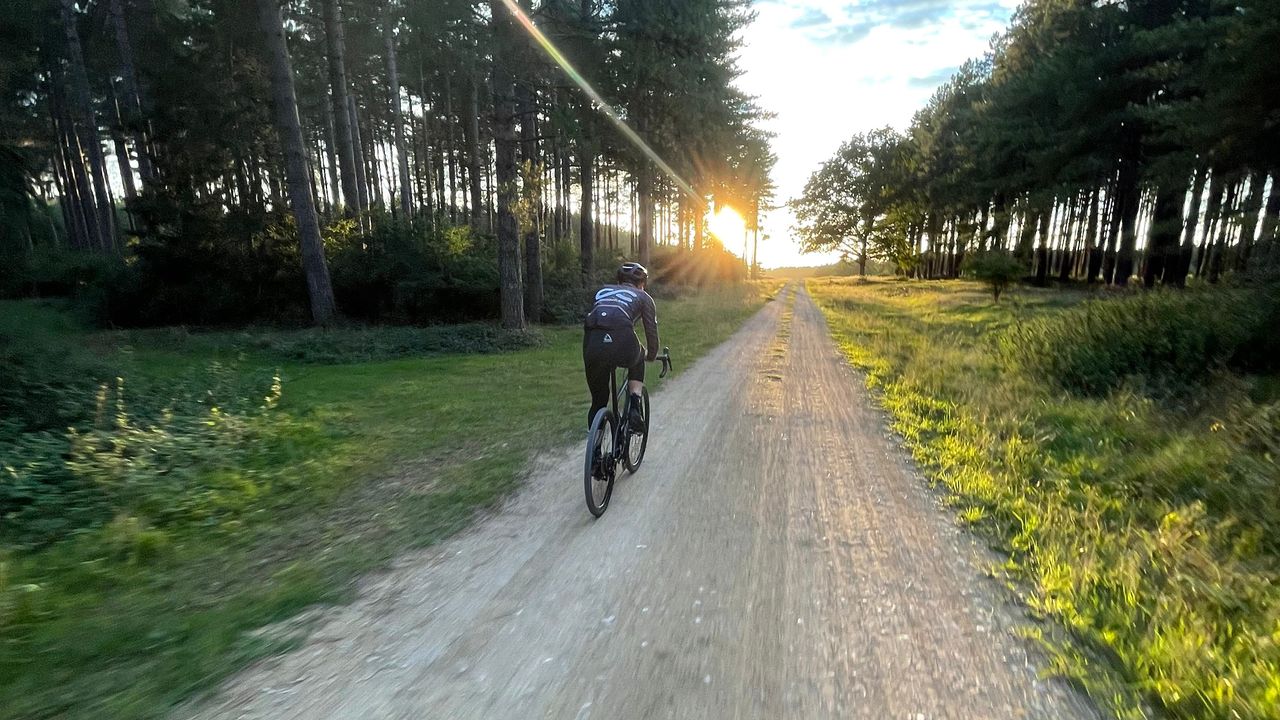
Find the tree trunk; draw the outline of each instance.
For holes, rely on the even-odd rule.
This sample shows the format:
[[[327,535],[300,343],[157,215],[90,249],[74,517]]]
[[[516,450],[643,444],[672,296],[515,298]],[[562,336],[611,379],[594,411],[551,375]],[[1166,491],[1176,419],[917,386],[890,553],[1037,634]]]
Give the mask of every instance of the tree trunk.
[[[1266,253],[1262,258],[1263,263],[1268,265],[1275,264],[1280,260],[1280,218],[1280,170],[1272,170],[1271,175],[1271,183],[1270,192],[1266,202],[1261,225],[1259,244],[1259,251],[1265,249]]]
[[[132,135],[137,155],[138,171],[144,188],[151,183],[154,177],[152,166],[148,151],[148,139],[142,129],[144,122],[144,104],[134,65],[132,45],[129,36],[123,0],[110,0],[108,9],[113,27],[117,49],[121,59],[120,73],[125,95],[125,108],[123,123]]]
[[[74,247],[83,236],[78,237],[74,234],[77,230],[72,213],[71,202],[71,196],[72,188],[70,178],[66,175],[64,158],[65,154],[65,143],[61,141],[61,135],[58,122],[51,97],[50,107],[51,113],[50,117],[52,134],[54,141],[51,151],[51,173],[56,192],[60,211],[62,215],[67,244]],[[58,239],[57,232],[53,232],[52,236],[56,243]]]
[[[1106,243],[1102,261],[1103,284],[1113,284],[1116,261],[1115,252],[1118,239],[1121,220],[1121,213],[1116,192],[1116,185],[1114,181],[1108,184],[1107,203],[1106,210],[1103,215],[1107,220]]]
[[[357,169],[355,143],[351,120],[349,89],[345,67],[345,47],[344,28],[338,0],[322,0],[322,12],[326,41],[328,74],[332,115],[335,123],[336,145],[342,190],[342,200],[345,214],[350,217],[364,209],[360,201],[359,176]]]
[[[398,20],[393,13],[390,0],[385,0],[382,27],[390,97],[391,121],[393,125],[393,139],[399,174],[399,205],[405,221],[413,217],[413,192],[410,176],[408,155],[403,135],[403,123],[401,109],[400,85],[397,62],[394,26]]]
[[[456,225],[458,221],[458,181],[460,173],[457,152],[457,127],[456,116],[453,109],[454,103],[452,84],[450,76],[446,75],[445,79],[446,125],[447,129],[446,140],[446,153],[448,176],[449,196],[448,200],[450,221]]]
[[[1243,206],[1243,214],[1241,220],[1241,233],[1235,266],[1237,270],[1242,271],[1246,270],[1253,250],[1259,215],[1262,208],[1264,187],[1267,177],[1264,172],[1256,171],[1250,177],[1250,188],[1249,195]]]
[[[1180,287],[1185,287],[1186,279],[1191,269],[1195,248],[1195,236],[1198,225],[1203,193],[1207,177],[1207,166],[1202,165],[1197,168],[1192,182],[1190,207],[1184,223],[1181,245],[1178,256],[1178,267],[1170,278],[1170,269],[1166,268],[1166,276],[1165,283]]]
[[[309,293],[313,322],[323,325],[332,320],[336,309],[307,171],[304,144],[298,112],[291,64],[277,0],[257,0],[260,22],[270,54],[271,85],[276,127],[284,155],[285,172],[289,197],[300,235],[302,262]]]
[[[752,277],[759,277],[760,273],[760,266],[758,258],[759,230],[758,225],[753,229],[753,236],[752,261],[753,270]],[[866,248],[864,239],[863,256],[864,260],[861,269],[861,274],[865,276],[865,266]]]
[[[464,137],[467,148],[467,166],[470,195],[470,214],[472,227],[478,231],[481,227],[480,219],[486,205],[482,194],[479,125],[478,119],[480,111],[478,82],[472,77],[468,77],[468,112],[464,129]],[[495,101],[500,94],[510,94],[510,89],[493,89]],[[510,79],[511,70],[509,66],[505,71]],[[500,178],[497,183],[502,184]]]
[[[1136,221],[1140,206],[1140,195],[1136,180],[1136,173],[1131,162],[1125,160],[1121,165],[1117,187],[1117,207],[1121,212],[1121,234],[1114,283],[1119,286],[1125,286],[1133,273],[1136,244]]]
[[[695,200],[691,208],[694,226],[693,243],[693,250],[702,250],[705,246],[705,224],[706,208],[703,198],[699,196]]]
[[[1149,239],[1146,262],[1143,274],[1143,281],[1146,288],[1153,288],[1158,280],[1166,284],[1181,285],[1176,276],[1181,266],[1179,258],[1179,237],[1182,226],[1180,214],[1184,195],[1184,186],[1180,184],[1161,186],[1157,191]]]
[[[136,187],[124,132],[124,120],[121,109],[119,99],[115,92],[113,87],[112,98],[116,121],[111,133],[120,175],[125,191],[126,209],[130,209],[137,195]]]
[[[61,165],[66,182],[64,186],[69,203],[65,209],[70,218],[68,230],[72,247],[83,250],[100,247],[101,241],[88,178],[85,172],[83,157],[79,150],[79,144],[67,115],[63,93],[60,88],[65,84],[60,76],[55,73],[56,79],[49,84],[53,118],[53,127],[57,150],[57,159]]]
[[[1079,227],[1082,223],[1080,217],[1084,210],[1082,205],[1079,201],[1078,195],[1073,195],[1068,204],[1066,228],[1061,237],[1059,255],[1057,266],[1058,280],[1063,283],[1067,282],[1070,278],[1075,249],[1075,242]]]
[[[368,211],[370,207],[370,200],[368,179],[362,134],[359,124],[359,117],[354,95],[348,93],[346,97],[347,103],[347,116],[351,137],[351,145],[353,156],[353,163],[356,186],[356,199],[357,207],[362,211]]]
[[[1048,259],[1048,240],[1052,210],[1052,203],[1049,210],[1041,209],[1038,216],[1038,244],[1036,254],[1036,262],[1035,281],[1037,286],[1043,287],[1047,285]]]
[[[329,172],[328,177],[331,196],[335,207],[342,204],[341,181],[342,183],[341,173],[338,163],[336,145],[336,134],[331,103],[329,109],[324,113],[326,122],[325,126],[326,138],[325,147]]]
[[[593,174],[594,153],[589,143],[585,139],[579,142],[580,182],[579,232],[581,264],[584,288],[590,283],[594,265],[593,206],[594,179]]]
[[[1223,195],[1225,188],[1223,175],[1221,171],[1215,168],[1210,171],[1208,203],[1205,214],[1204,230],[1194,264],[1196,278],[1203,277],[1208,270],[1208,261],[1211,247],[1221,212]]]
[[[1096,278],[1095,259],[1097,255],[1098,223],[1100,215],[1100,188],[1094,187],[1091,191],[1085,236],[1084,253],[1081,259],[1081,272],[1085,275],[1086,283],[1094,283]]]
[[[641,160],[642,166],[639,171],[638,184],[637,188],[639,209],[639,231],[637,253],[639,262],[647,266],[650,262],[650,248],[652,241],[653,219],[652,175],[646,160]]]
[[[1240,183],[1233,182],[1228,185],[1225,198],[1218,219],[1217,238],[1213,243],[1209,257],[1208,279],[1211,284],[1219,281],[1224,264],[1231,219],[1234,214]]]
[[[500,288],[501,321],[504,328],[515,329],[524,327],[523,295],[521,291],[519,234],[514,209],[516,201],[516,141],[514,123],[514,92],[510,53],[514,38],[511,15],[501,0],[490,0],[492,35],[495,41],[492,71],[493,111],[492,132],[496,147],[497,217],[496,226]],[[475,94],[476,83],[471,81],[472,109],[476,109]],[[473,184],[473,198],[478,201],[478,184]],[[469,134],[474,142],[478,132],[474,126]],[[472,222],[478,222],[478,212],[473,209]],[[474,148],[470,154],[471,161],[478,161]],[[468,122],[475,122],[474,111]]]
[[[543,283],[541,265],[540,230],[542,210],[541,191],[537,181],[543,176],[537,133],[536,119],[537,111],[534,96],[526,81],[517,84],[516,95],[520,120],[521,153],[526,179],[524,195],[528,217],[524,233],[525,266],[524,285],[525,312],[527,320],[533,324],[541,321],[543,298]]]
[[[1007,200],[1005,194],[1001,193],[996,195],[993,202],[991,239],[990,248],[1003,250],[1008,247],[1008,236],[1010,221]]]
[[[1036,218],[1032,211],[1029,198],[1024,198],[1021,203],[1023,207],[1021,213],[1018,242],[1014,252],[1015,256],[1026,265],[1033,261],[1033,251],[1036,227],[1037,227]]]
[[[60,6],[72,95],[70,106],[70,114],[81,156],[88,159],[89,173],[93,187],[93,221],[97,226],[98,250],[115,250],[115,235],[113,209],[108,193],[105,160],[98,133],[98,125],[92,102],[77,25],[74,0],[61,0]]]

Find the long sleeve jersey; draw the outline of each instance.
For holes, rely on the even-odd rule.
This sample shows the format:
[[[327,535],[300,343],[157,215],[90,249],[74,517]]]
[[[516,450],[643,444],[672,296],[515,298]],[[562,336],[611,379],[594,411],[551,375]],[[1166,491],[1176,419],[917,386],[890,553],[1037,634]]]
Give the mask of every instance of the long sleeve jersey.
[[[647,359],[652,360],[657,357],[660,344],[659,340],[656,316],[656,305],[652,297],[643,290],[629,284],[611,284],[603,287],[596,293],[594,307],[586,319],[585,328],[592,329],[631,330],[638,321],[643,320],[647,346]]]

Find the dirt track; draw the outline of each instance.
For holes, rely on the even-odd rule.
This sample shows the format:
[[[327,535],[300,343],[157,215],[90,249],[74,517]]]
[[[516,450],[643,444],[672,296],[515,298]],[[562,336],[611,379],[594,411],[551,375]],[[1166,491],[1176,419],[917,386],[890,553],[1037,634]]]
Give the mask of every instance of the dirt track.
[[[589,517],[582,499],[580,446],[543,458],[518,496],[499,512],[448,543],[401,561],[392,571],[370,579],[355,604],[328,612],[299,651],[247,670],[186,718],[762,718],[1094,718],[1087,702],[1058,682],[1039,680],[1024,643],[1011,634],[1024,620],[978,567],[991,558],[948,518],[885,430],[884,421],[828,337],[824,320],[802,291],[793,304],[773,302],[729,340],[653,397],[654,427],[648,457],[638,475],[620,480],[609,511],[598,521]]]

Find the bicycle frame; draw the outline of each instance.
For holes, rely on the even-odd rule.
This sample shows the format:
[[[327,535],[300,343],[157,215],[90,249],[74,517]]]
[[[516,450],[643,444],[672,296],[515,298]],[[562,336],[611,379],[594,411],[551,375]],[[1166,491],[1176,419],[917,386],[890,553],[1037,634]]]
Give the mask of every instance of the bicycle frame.
[[[629,427],[631,396],[630,392],[626,392],[626,398],[621,409],[618,407],[620,394],[618,380],[620,372],[626,372],[626,368],[615,368],[611,371],[610,380],[610,406],[616,421],[615,425],[614,452],[615,459],[621,459],[625,451],[625,444],[629,439]],[[664,378],[672,368],[672,364],[669,347],[663,347],[663,353],[656,358],[663,365],[658,378]],[[628,381],[624,379],[622,387],[627,388]]]
[[[625,374],[621,386],[618,377],[620,368],[614,368],[610,374],[610,397],[607,406],[595,414],[591,426],[591,434],[588,438],[586,459],[584,467],[584,481],[588,508],[594,516],[600,517],[607,507],[612,491],[618,465],[622,463],[629,472],[634,473],[642,461],[648,438],[648,416],[649,408],[646,391],[644,407],[646,427],[637,434],[630,426],[632,400],[629,391],[624,399],[619,398],[620,391],[627,389]],[[602,422],[608,422],[612,427],[612,445],[608,454],[599,454],[598,440],[604,436],[594,435]],[[669,348],[663,348],[663,354],[656,358],[662,362],[660,378],[666,376],[672,366]],[[633,459],[630,445],[637,436],[641,443],[637,456]],[[597,482],[606,481],[603,499],[597,502]]]

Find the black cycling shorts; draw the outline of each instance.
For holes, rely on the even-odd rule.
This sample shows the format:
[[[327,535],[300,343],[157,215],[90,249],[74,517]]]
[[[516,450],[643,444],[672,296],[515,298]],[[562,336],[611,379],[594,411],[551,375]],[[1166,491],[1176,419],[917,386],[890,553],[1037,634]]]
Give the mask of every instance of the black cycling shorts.
[[[583,345],[583,358],[587,382],[591,397],[591,406],[587,419],[589,425],[598,410],[609,405],[610,375],[616,367],[628,368],[628,380],[643,381],[645,373],[644,353],[633,330],[613,330],[601,328],[585,329]]]

